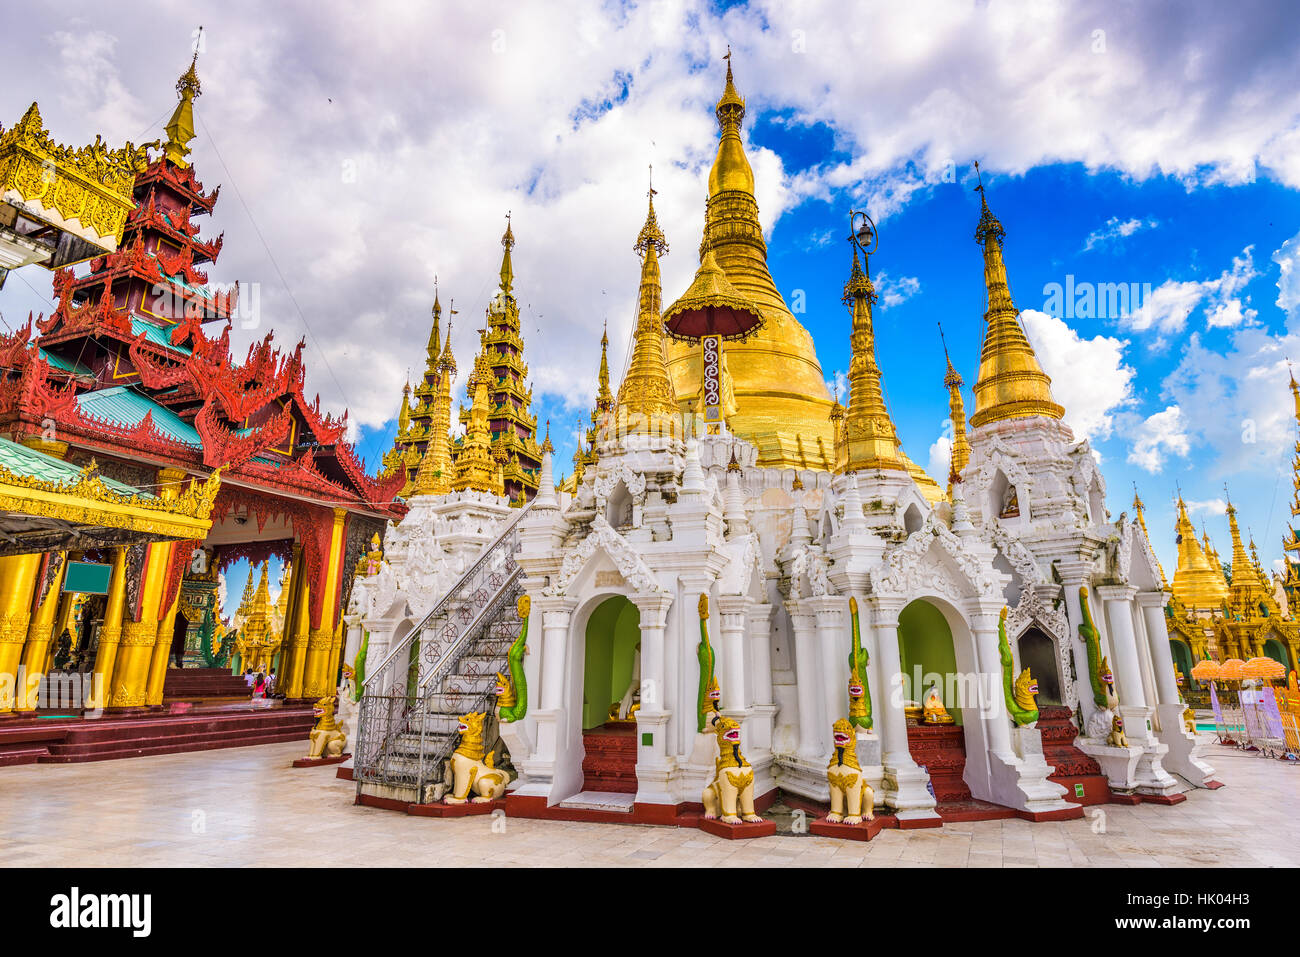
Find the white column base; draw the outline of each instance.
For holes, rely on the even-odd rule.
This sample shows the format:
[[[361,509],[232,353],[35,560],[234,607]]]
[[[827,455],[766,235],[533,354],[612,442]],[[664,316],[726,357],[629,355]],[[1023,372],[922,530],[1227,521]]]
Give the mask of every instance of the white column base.
[[[1135,770],[1136,789],[1139,793],[1163,796],[1178,793],[1182,790],[1178,782],[1163,768],[1162,761],[1169,748],[1159,740],[1154,730],[1152,718],[1154,711],[1148,707],[1132,707],[1121,704],[1119,710],[1124,722],[1125,733],[1131,745],[1139,746],[1143,751]]]
[[[509,723],[498,722],[499,733],[510,756],[510,761],[519,775],[511,785],[511,791],[521,793],[528,793],[526,789],[531,782],[531,778],[526,768],[533,753],[533,745],[526,726],[526,719]]]
[[[929,788],[930,776],[909,758],[892,767],[887,758],[884,764],[880,790],[877,794],[877,801],[894,809],[895,815],[899,820],[920,819],[935,819],[939,817],[935,811],[937,803]]]
[[[1054,769],[1046,763],[1042,749],[1041,732],[1033,727],[1016,727],[1011,732],[1011,739],[1015,754],[1010,756],[1014,759],[1014,803],[1000,802],[1017,809],[1033,813],[1046,813],[1073,809],[1078,806],[1065,800],[1066,788],[1047,779]],[[1006,765],[1002,755],[992,754],[991,767],[999,763]],[[1002,776],[996,768],[993,774],[995,782]]]
[[[750,710],[744,729],[745,739],[749,741],[755,750],[771,751],[773,744],[773,733],[775,718],[780,706],[772,705],[754,705]]]
[[[1195,787],[1204,787],[1214,779],[1215,770],[1201,759],[1205,743],[1200,737],[1185,730],[1182,717],[1185,705],[1176,702],[1156,706],[1160,725],[1159,739],[1168,749],[1168,753],[1163,757],[1162,766],[1168,771],[1180,776]]]
[[[659,804],[676,804],[676,779],[678,775],[676,761],[666,753],[667,743],[667,726],[672,713],[666,711],[650,712],[638,710],[636,714],[637,734],[637,758],[636,773],[638,784],[636,803]],[[642,743],[646,734],[651,735],[651,743],[647,745]]]

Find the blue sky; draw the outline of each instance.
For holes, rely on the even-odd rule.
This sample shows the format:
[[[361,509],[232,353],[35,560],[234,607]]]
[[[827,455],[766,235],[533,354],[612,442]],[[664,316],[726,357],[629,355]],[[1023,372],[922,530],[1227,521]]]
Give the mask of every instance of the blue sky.
[[[936,320],[970,389],[977,371],[983,301],[972,161],[980,159],[991,205],[1005,225],[1011,290],[1069,421],[1101,454],[1112,514],[1127,510],[1137,481],[1158,555],[1172,574],[1172,498],[1176,483],[1226,554],[1225,481],[1267,564],[1276,558],[1289,506],[1289,458],[1295,433],[1284,357],[1300,355],[1300,89],[1293,78],[1300,23],[1282,7],[1262,2],[1123,5],[1051,2],[724,4],[685,0],[624,4],[571,0],[561,18],[540,7],[493,2],[453,8],[227,3],[101,5],[78,0],[56,10],[26,6],[7,23],[11,81],[0,90],[0,124],[12,124],[34,99],[55,139],[73,144],[159,137],[199,22],[204,25],[194,162],[204,184],[224,186],[208,233],[227,240],[212,280],[248,282],[258,312],[231,336],[236,354],[272,328],[283,346],[307,338],[308,386],[331,409],[349,408],[360,448],[372,465],[390,442],[403,377],[422,368],[434,279],[460,312],[453,340],[463,380],[496,277],[505,212],[513,212],[516,272],[538,416],[553,419],[559,471],[568,469],[574,417],[587,414],[594,393],[601,325],[608,319],[616,378],[631,335],[638,263],[630,248],[644,216],[646,164],[654,163],[658,214],[674,251],[663,261],[665,299],[679,295],[693,275],[727,44],[749,109],[744,129],[776,283],[788,298],[801,289],[826,379],[847,366],[847,315],[838,300],[848,265],[848,209],[866,207],[879,222],[877,342],[890,407],[909,455],[923,465],[945,462],[943,365]],[[1046,285],[1081,282],[1150,284],[1151,301],[1129,317],[1048,316]],[[48,273],[28,269],[11,277],[0,297],[5,323],[50,309]]]

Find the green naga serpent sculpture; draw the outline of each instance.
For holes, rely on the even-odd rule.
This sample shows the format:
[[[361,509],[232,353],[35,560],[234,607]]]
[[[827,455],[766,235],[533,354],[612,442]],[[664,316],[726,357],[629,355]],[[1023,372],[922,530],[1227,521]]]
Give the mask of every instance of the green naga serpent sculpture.
[[[709,615],[707,594],[701,594],[698,605],[701,639],[697,652],[700,669],[697,723],[697,732],[704,732],[707,719],[712,711],[716,711],[719,694],[715,674],[715,655],[709,643],[707,621]]]
[[[1103,709],[1108,707],[1106,690],[1102,677],[1102,660],[1099,635],[1091,617],[1088,602],[1088,589],[1080,586],[1079,593],[1081,612],[1083,620],[1077,628],[1085,646],[1088,662],[1088,675],[1096,706]]]
[[[1005,605],[1000,614],[998,630],[999,642],[999,652],[1003,681],[1004,695],[1009,714],[1016,725],[1026,725],[1038,721],[1039,714],[1034,697],[1037,691],[1037,685],[1034,681],[1028,667],[1023,670],[1019,678],[1013,679],[1014,664],[1005,626],[1008,610]]]
[[[527,640],[531,603],[529,595],[523,595],[518,599],[517,612],[522,622],[520,633],[507,654],[509,677],[504,683],[499,680],[499,720],[504,723],[516,722],[526,717],[527,707],[527,686],[523,663]]]
[[[850,725],[869,731],[873,728],[872,705],[868,681],[868,671],[869,657],[861,642],[858,605],[855,597],[850,597],[850,608],[852,627],[852,643],[849,659],[850,674],[849,691],[849,719]]]

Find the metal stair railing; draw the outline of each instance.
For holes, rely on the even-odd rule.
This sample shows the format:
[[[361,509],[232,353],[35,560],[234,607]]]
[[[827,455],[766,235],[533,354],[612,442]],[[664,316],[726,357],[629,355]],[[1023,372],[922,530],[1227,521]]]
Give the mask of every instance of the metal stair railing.
[[[515,604],[523,593],[521,570],[516,569],[507,585],[496,596],[475,622],[444,655],[421,686],[423,692],[419,706],[420,726],[419,762],[416,776],[417,803],[425,803],[426,785],[442,774],[443,763],[451,754],[457,743],[457,736],[453,735],[434,746],[429,737],[430,702],[435,695],[457,699],[453,710],[457,715],[480,712],[490,717],[496,701],[493,688],[478,692],[464,692],[448,691],[442,686],[469,649],[481,639],[492,625],[503,618],[518,622]],[[503,668],[507,655],[502,651],[500,659]]]
[[[411,733],[409,718],[421,695],[421,672],[431,673],[463,635],[470,633],[483,614],[500,594],[517,580],[520,571],[514,557],[519,545],[519,524],[532,506],[528,502],[438,603],[363,682],[359,713],[354,774],[359,783],[395,784],[409,786],[404,780],[389,781],[384,766],[399,735]]]

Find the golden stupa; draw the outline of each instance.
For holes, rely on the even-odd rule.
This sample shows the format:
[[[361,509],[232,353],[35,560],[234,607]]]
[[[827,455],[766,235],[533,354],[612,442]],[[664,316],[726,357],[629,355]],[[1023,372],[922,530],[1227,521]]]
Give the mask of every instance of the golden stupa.
[[[1212,559],[1201,546],[1188,516],[1185,503],[1180,494],[1177,503],[1178,516],[1176,525],[1178,560],[1172,586],[1173,595],[1182,606],[1192,611],[1217,611],[1229,597],[1229,590],[1216,554]]]
[[[776,287],[766,264],[767,249],[758,216],[753,174],[739,134],[746,107],[735,88],[729,59],[725,89],[716,109],[721,138],[710,176],[702,249],[710,249],[730,284],[755,305],[765,320],[761,328],[744,341],[726,343],[724,350],[738,410],[730,424],[735,433],[758,447],[761,467],[832,469],[834,465],[834,434],[830,418],[832,403],[810,333],[794,318]],[[669,345],[669,371],[681,411],[690,412],[701,385],[701,346],[676,342]]]

